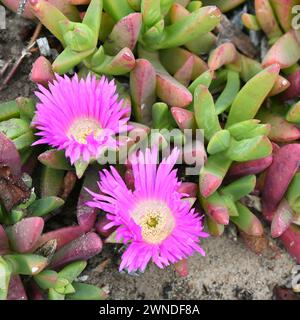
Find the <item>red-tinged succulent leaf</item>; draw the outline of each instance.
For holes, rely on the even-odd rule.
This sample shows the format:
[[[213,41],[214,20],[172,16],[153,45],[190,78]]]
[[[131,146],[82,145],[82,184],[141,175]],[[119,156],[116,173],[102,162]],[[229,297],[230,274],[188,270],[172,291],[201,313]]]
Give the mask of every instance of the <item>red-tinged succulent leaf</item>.
[[[275,83],[272,89],[269,94],[269,96],[274,96],[279,94],[286,90],[290,87],[290,82],[285,78],[279,75],[277,78]]]
[[[149,124],[151,120],[151,108],[155,101],[156,95],[156,73],[154,68],[151,63],[147,60],[143,59],[137,59],[135,68],[131,71],[130,76],[130,88],[134,115],[136,120],[140,122],[145,124]]]
[[[300,144],[289,144],[282,147],[274,154],[273,161],[271,165],[267,170],[265,180],[265,182],[262,194],[263,209],[263,213],[266,219],[270,221],[273,217],[275,211],[279,203],[282,199],[294,175],[298,169],[299,165],[300,157]]]
[[[213,193],[213,194],[206,198],[201,198],[201,202],[202,206],[204,209],[206,214],[210,215],[209,216],[215,223],[223,225],[227,225],[229,222],[229,212],[226,204],[224,200],[219,194],[218,192]]]
[[[96,233],[91,232],[84,235],[61,248],[53,257],[51,264],[51,268],[58,268],[63,266],[71,262],[79,260],[87,260],[101,252],[102,248],[102,241]]]
[[[173,117],[176,122],[178,126],[181,130],[188,129],[194,129],[196,128],[196,124],[195,120],[194,113],[188,110],[182,109],[184,108],[173,107],[171,110]]]
[[[231,181],[240,177],[255,174],[255,175],[260,173],[267,169],[272,163],[273,159],[273,156],[268,156],[268,157],[256,160],[249,161],[240,163],[234,163],[230,168],[228,172],[226,177],[226,181]]]
[[[230,42],[226,42],[217,47],[216,49],[211,52],[209,58],[208,63],[209,69],[214,71],[218,69],[227,64],[234,63],[238,57],[238,54],[234,45]]]
[[[104,44],[105,52],[110,55],[114,55],[118,53],[122,49],[126,47],[132,50],[134,49],[139,36],[142,23],[142,17],[141,13],[136,12],[128,15],[123,18],[119,21],[115,25],[112,31]]]
[[[3,255],[9,252],[10,250],[9,246],[9,242],[5,231],[2,225],[0,225],[0,255]]]
[[[31,194],[31,191],[21,178],[12,174],[10,167],[4,166],[0,167],[0,200],[7,211],[9,212],[16,206],[28,200]]]
[[[61,191],[58,196],[64,200],[66,200],[72,191],[75,186],[77,181],[77,177],[75,172],[71,171],[68,171],[64,177],[63,184]]]
[[[43,164],[48,167],[55,169],[62,170],[69,170],[72,168],[63,151],[54,149],[50,149],[42,153],[38,156],[38,160]]]
[[[208,159],[204,167],[200,170],[199,186],[200,192],[203,197],[207,197],[214,193],[220,186],[232,162],[231,160],[227,158],[221,153],[219,154],[211,155]]]
[[[277,21],[271,5],[269,0],[255,0],[255,9],[256,17],[262,30],[266,33],[268,37],[271,41],[272,42],[278,38],[282,35],[282,33]]]
[[[204,72],[208,70],[207,64],[198,56],[182,48],[178,47],[177,48],[173,48],[162,50],[160,50],[159,55],[161,61],[163,65],[170,74],[174,74],[187,62],[188,58],[189,60],[192,56],[194,60],[192,76],[192,80],[195,80],[200,75]]]
[[[265,56],[263,60],[262,65],[265,67],[276,63],[280,65],[280,68],[287,68],[295,64],[300,58],[300,41],[299,37],[293,29],[279,38],[269,50]]]
[[[150,61],[154,68],[156,72],[156,91],[157,95],[161,100],[167,104],[172,107],[187,107],[191,103],[193,99],[192,95],[189,90],[185,87],[169,74],[159,60],[159,56],[157,52],[153,52],[147,51],[141,47],[139,47],[139,56]]]
[[[293,14],[292,10],[294,6],[299,4],[299,0],[270,0],[270,3],[276,14],[279,22],[284,31],[289,31],[292,27],[292,22]]]
[[[183,259],[174,264],[175,270],[180,277],[187,277],[189,273],[188,267],[188,263],[187,259]]]
[[[208,216],[206,216],[206,221],[208,230],[210,235],[217,237],[221,236],[224,233],[225,227],[224,225],[218,224],[212,219]]]
[[[296,225],[292,224],[281,236],[280,238],[284,245],[286,249],[291,255],[291,256],[295,258],[298,264],[300,263],[300,227]]]
[[[10,279],[9,287],[8,292],[7,300],[28,300],[26,292],[21,279],[19,275],[12,275]]]
[[[31,252],[35,246],[40,237],[44,227],[44,220],[39,217],[29,217],[31,218],[26,218],[20,221],[14,225],[5,229],[8,236],[10,243],[13,250],[20,253],[24,253]]]
[[[157,95],[161,100],[165,102],[169,105],[175,107],[186,107],[193,101],[192,94],[185,87],[172,77],[166,74],[157,74],[157,85],[156,89]]]
[[[232,216],[230,217],[231,221],[235,223],[239,229],[241,231],[242,231],[251,236],[262,236],[264,232],[263,227],[259,219],[245,206],[239,202],[236,202],[236,207],[238,210],[239,215],[237,216]]]
[[[257,117],[264,123],[267,123],[271,125],[271,130],[268,136],[272,141],[277,142],[291,142],[299,139],[300,137],[300,130],[293,124],[285,120],[284,116],[281,115],[275,112],[275,110],[270,109],[272,110],[263,109],[259,114]]]
[[[192,182],[182,182],[178,189],[176,190],[180,193],[187,194],[189,198],[190,197],[195,197],[197,196],[198,188],[197,184]]]
[[[17,176],[21,174],[21,161],[20,156],[13,142],[7,138],[4,134],[0,133],[0,166],[1,166],[5,165],[10,167],[11,171],[12,174]]]
[[[51,240],[55,240],[57,244],[57,249],[59,249],[67,244],[72,241],[78,238],[84,234],[84,232],[81,226],[73,226],[69,227],[66,227],[52,231],[46,233],[41,236],[36,247],[39,247]]]
[[[107,229],[105,228],[107,224],[111,222],[111,220],[107,219],[106,215],[103,215],[96,221],[95,228],[96,231],[101,237],[106,238],[110,236],[116,229],[117,228],[111,228]]]
[[[271,231],[272,237],[276,238],[282,235],[288,228],[292,222],[293,220],[293,216],[294,214],[292,209],[289,205],[287,201],[283,199],[275,211],[271,226]]]
[[[95,168],[91,167],[86,171],[83,185],[80,193],[79,198],[77,205],[77,217],[78,223],[82,228],[86,232],[90,231],[93,227],[96,221],[98,209],[87,206],[85,203],[91,199],[91,195],[86,191],[86,188],[94,192],[98,192],[99,189],[97,185],[97,181],[99,176],[98,172]]]
[[[48,0],[50,3],[56,7],[71,19],[78,17],[78,13],[75,7],[70,5],[72,3],[68,1],[52,0]],[[17,11],[19,7],[19,1],[15,0],[2,0],[2,3],[14,12],[18,12]],[[29,1],[28,3],[27,1],[25,5],[24,12],[22,13],[22,17],[27,18],[33,20],[35,17],[31,10]]]
[[[287,76],[287,80],[289,81],[290,85],[286,91],[282,94],[282,100],[288,100],[293,99],[300,95],[300,69],[299,69]]]
[[[194,58],[192,55],[182,66],[182,67],[178,69],[174,75],[174,78],[183,85],[187,87],[189,84],[192,78],[193,67],[194,63]]]
[[[44,56],[40,56],[33,64],[30,77],[31,79],[34,83],[44,85],[42,86],[47,86],[49,82],[51,82],[55,79],[55,75],[51,64]]]

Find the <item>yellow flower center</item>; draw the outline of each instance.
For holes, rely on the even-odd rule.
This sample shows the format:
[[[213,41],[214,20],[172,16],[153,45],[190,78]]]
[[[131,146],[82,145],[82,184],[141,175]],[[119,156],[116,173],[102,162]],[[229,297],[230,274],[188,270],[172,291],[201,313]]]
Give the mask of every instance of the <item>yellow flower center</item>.
[[[87,142],[87,137],[92,134],[96,137],[100,136],[102,129],[97,121],[93,119],[87,118],[81,118],[74,121],[74,122],[70,127],[68,133],[69,137],[73,136],[77,142],[81,143],[82,144],[86,144]]]
[[[147,200],[140,203],[134,210],[131,215],[136,224],[140,226],[142,230],[142,236],[145,241],[152,244],[156,244],[161,242],[167,238],[171,233],[175,225],[175,221],[171,211],[169,207],[164,203],[160,201]]]

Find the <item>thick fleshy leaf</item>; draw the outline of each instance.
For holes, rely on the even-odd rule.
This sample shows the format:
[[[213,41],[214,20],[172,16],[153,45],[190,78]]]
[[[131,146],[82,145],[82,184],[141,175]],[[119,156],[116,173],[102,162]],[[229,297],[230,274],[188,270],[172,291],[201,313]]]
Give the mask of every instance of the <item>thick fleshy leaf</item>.
[[[256,176],[254,175],[250,175],[239,179],[224,187],[220,190],[221,194],[223,194],[232,197],[233,200],[236,201],[240,199],[248,194],[254,190],[256,182]]]
[[[51,63],[43,56],[40,56],[33,64],[30,77],[32,82],[46,86],[47,86],[49,82],[52,82],[55,78]]]
[[[25,275],[34,275],[39,273],[46,267],[48,263],[48,259],[44,257],[38,255],[30,254],[11,254],[9,255],[5,255],[4,257],[5,261],[9,263],[12,269],[12,273],[16,274]]]
[[[282,95],[282,99],[285,100],[293,99],[300,95],[300,69],[297,69],[297,70],[293,72],[287,76],[287,80],[289,81],[290,85],[287,89]]]
[[[95,49],[85,50],[87,51],[77,52],[73,51],[68,47],[66,47],[60,54],[53,63],[52,65],[53,71],[59,74],[63,74],[70,71],[71,69],[77,65],[86,58],[92,55]]]
[[[181,130],[190,129],[195,129],[196,127],[196,125],[194,113],[188,110],[182,108],[172,107],[171,110],[172,115],[178,126]]]
[[[62,170],[53,169],[48,167],[43,167],[43,169],[41,179],[41,184],[40,189],[41,187],[41,193],[42,197],[57,196],[59,193],[61,189],[63,183],[64,175],[64,171]]]
[[[79,260],[87,260],[96,255],[102,250],[102,241],[96,233],[91,232],[91,233],[86,234],[66,245],[56,252],[51,262],[51,268],[58,268],[67,264],[68,263]]]
[[[234,217],[230,217],[230,219],[233,223],[237,225],[238,228],[247,234],[253,236],[261,236],[263,233],[263,228],[261,223],[257,217],[245,206],[237,202],[236,204],[239,214],[239,215]]]
[[[293,104],[289,110],[286,116],[286,120],[290,122],[300,124],[300,102],[296,102],[298,103]]]
[[[271,233],[274,238],[281,236],[288,228],[292,222],[293,220],[293,214],[294,214],[292,209],[284,198],[280,203],[275,212],[274,215],[271,226]]]
[[[105,52],[110,55],[115,55],[121,50],[126,47],[133,51],[134,49],[140,33],[142,22],[142,18],[140,13],[133,13],[126,16],[119,21],[114,27],[112,31],[105,41],[104,46]]]
[[[40,288],[44,290],[46,290],[50,288],[55,288],[56,285],[58,280],[58,273],[52,270],[45,270],[41,272],[33,277],[35,281]]]
[[[152,118],[152,105],[154,104],[156,96],[156,73],[154,68],[151,63],[147,60],[143,59],[136,60],[136,64],[135,68],[131,71],[130,76],[130,87],[133,109],[134,116],[137,121],[145,124],[149,124]]]
[[[29,122],[31,122],[34,116],[36,107],[36,103],[34,99],[22,97],[18,97],[16,100],[16,102],[20,112],[20,118]]]
[[[274,84],[279,72],[279,68],[278,65],[272,65],[259,73],[246,83],[235,98],[231,107],[226,125],[228,127],[233,124],[241,121],[248,120],[254,118],[262,104],[274,85]]]
[[[256,160],[248,161],[240,163],[234,163],[230,168],[226,176],[227,181],[228,180],[233,180],[240,177],[249,175],[258,174],[262,172],[268,168],[271,164],[273,160],[273,156],[270,156]]]
[[[281,236],[280,238],[288,252],[295,258],[298,264],[300,263],[300,226],[295,226],[297,225],[292,224]]]
[[[53,149],[44,152],[39,155],[38,158],[39,161],[46,166],[53,169],[64,170],[68,170],[72,169],[72,168],[65,156],[64,152],[59,150]]]
[[[171,76],[169,74],[164,68],[160,62],[159,59],[158,53],[152,52],[147,51],[140,47],[139,50],[139,56],[148,60],[151,62],[156,71],[156,91],[157,95],[162,101],[166,103],[172,107],[185,107],[189,105],[192,101],[192,94],[188,90],[188,89],[181,84],[175,79]]]
[[[221,131],[217,131],[211,138],[208,144],[207,148],[207,152],[210,154],[214,154],[220,152],[225,151],[230,145],[231,140],[230,133],[228,130],[219,130]]]
[[[24,219],[12,226],[7,228],[6,230],[12,249],[17,252],[22,253],[29,252],[33,249],[37,242],[40,237],[44,227],[44,220],[39,217],[32,217]]]
[[[218,224],[227,225],[229,222],[229,213],[226,204],[223,199],[219,194],[218,192],[214,192],[213,194],[208,197],[204,198],[202,196],[201,201],[201,203],[205,211],[214,222]]]
[[[11,268],[9,264],[0,256],[0,300],[6,300],[7,298],[9,288],[9,284],[11,275]]]
[[[21,161],[20,156],[13,142],[7,138],[4,134],[0,133],[0,164],[3,165],[9,166],[12,173],[12,174],[17,176],[20,175],[21,171]]]
[[[278,24],[277,20],[270,3],[270,0],[255,0],[255,9],[256,17],[262,30],[266,33],[271,43],[272,43],[278,39],[282,34],[281,30]]]
[[[238,161],[242,162],[247,161],[254,160],[266,157],[272,154],[272,144],[269,139],[265,136],[258,136],[256,137],[239,141],[236,141],[232,138],[230,146],[226,152],[227,157],[233,161]]]
[[[124,17],[134,12],[133,10],[128,3],[128,1],[126,0],[103,0],[103,5],[104,11],[108,13],[115,21],[119,21],[120,20]]]
[[[95,286],[89,285],[90,284],[78,283],[74,283],[73,286],[75,290],[75,293],[67,295],[67,299],[74,300],[103,300],[107,299],[107,293],[103,290]]]
[[[71,284],[82,272],[86,267],[87,266],[87,262],[85,261],[76,261],[68,265],[61,270],[59,271],[58,276],[59,278],[68,280]]]
[[[271,126],[271,130],[268,136],[272,141],[277,142],[290,142],[300,139],[300,130],[293,124],[286,121],[283,115],[276,111],[275,106],[272,107],[274,108],[268,109],[265,108],[261,110],[257,116],[262,122],[267,123]]]
[[[40,217],[44,216],[48,214],[62,206],[64,204],[64,200],[58,197],[55,197],[51,196],[53,197],[48,197],[36,200],[33,204],[28,207],[28,211],[29,215],[33,216]]]
[[[238,58],[238,54],[234,45],[230,42],[226,42],[217,47],[216,49],[211,52],[208,61],[208,65],[211,70],[216,70],[227,64],[234,63],[237,58]]]
[[[209,91],[207,87],[200,84],[196,89],[194,93],[194,106],[195,118],[198,128],[204,129],[204,135],[207,140],[210,140],[215,133],[221,129],[217,115],[215,109],[213,98]]]
[[[263,66],[269,66],[275,64],[280,65],[280,68],[287,68],[295,64],[300,58],[300,42],[299,36],[295,30],[291,30],[279,38],[269,50],[265,56],[262,62]]]
[[[300,144],[289,144],[282,147],[277,151],[273,157],[273,161],[271,165],[268,169],[266,174],[264,186],[262,193],[263,208],[263,212],[266,219],[271,220],[276,209],[279,203],[282,199],[293,177],[297,170],[299,165],[300,153]]]
[[[213,236],[220,236],[224,233],[225,227],[225,226],[221,224],[217,224],[213,219],[208,216],[206,217],[206,221],[209,233]]]
[[[175,23],[165,27],[159,41],[153,42],[147,42],[147,46],[152,49],[162,49],[180,46],[196,38],[201,35],[206,33],[210,31],[220,22],[221,16],[220,10],[214,6],[208,6],[199,9]]]
[[[50,231],[46,233],[41,236],[38,242],[37,247],[39,247],[46,243],[50,241],[55,241],[57,250],[74,240],[78,238],[84,234],[84,232],[81,226],[72,226],[68,227],[62,228],[52,231]]]
[[[202,168],[200,172],[199,184],[200,192],[203,197],[207,197],[214,193],[220,186],[233,160],[228,159],[223,153],[218,153],[210,156],[205,164]]]
[[[94,72],[99,73],[110,75],[120,75],[125,74],[131,71],[135,66],[135,60],[134,56],[132,52],[129,48],[124,48],[115,56],[104,55],[103,47],[100,47],[98,51],[95,54],[92,59],[92,63],[91,68]],[[101,59],[98,58],[100,55]]]
[[[288,31],[292,28],[293,8],[294,6],[299,5],[299,1],[295,0],[286,0],[283,4],[281,0],[270,0],[270,3],[276,14],[279,22],[284,31]]]
[[[208,70],[207,64],[198,56],[180,47],[175,47],[177,48],[172,48],[159,51],[159,57],[162,64],[170,74],[174,74],[192,57],[194,61],[192,75],[192,80],[194,80],[198,77],[204,72]]]
[[[84,181],[79,197],[77,205],[77,219],[78,223],[82,228],[86,232],[90,231],[93,227],[96,221],[97,214],[98,210],[97,208],[92,208],[86,205],[86,202],[90,200],[91,198],[90,194],[86,190],[86,188],[94,192],[98,192],[98,187],[96,182],[99,176],[98,171],[94,167],[90,167],[86,172],[84,177]]]
[[[19,117],[20,113],[20,111],[16,102],[15,100],[11,101],[0,103],[0,121],[2,121],[10,119],[16,117],[16,118]]]
[[[68,18],[58,9],[49,2],[44,0],[30,0],[31,8],[31,9],[34,14],[49,31],[64,45],[65,44],[62,30],[61,30],[59,25],[59,21],[68,21]],[[79,21],[79,13],[78,16],[78,20],[76,21]]]
[[[224,89],[216,101],[215,105],[216,113],[220,114],[226,110],[230,107],[239,91],[240,87],[240,82],[239,75],[237,72],[229,70],[227,74],[227,81],[226,85]]]
[[[20,276],[16,275],[12,275],[11,280],[10,278],[8,293],[7,300],[28,300],[26,292]]]

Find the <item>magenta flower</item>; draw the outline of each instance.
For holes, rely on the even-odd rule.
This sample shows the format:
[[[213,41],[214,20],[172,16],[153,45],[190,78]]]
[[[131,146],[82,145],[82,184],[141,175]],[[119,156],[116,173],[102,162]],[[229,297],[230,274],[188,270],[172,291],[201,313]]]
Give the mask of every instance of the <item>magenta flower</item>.
[[[127,131],[128,114],[129,110],[122,107],[122,101],[118,101],[118,96],[115,83],[103,76],[99,81],[95,76],[88,75],[86,79],[79,80],[76,74],[71,79],[66,76],[62,77],[56,74],[56,80],[49,84],[49,90],[39,85],[40,92],[35,93],[40,100],[37,106],[36,115],[33,123],[40,132],[36,134],[42,137],[34,144],[47,144],[60,150],[64,149],[67,157],[69,157],[72,164],[81,159],[86,162],[89,162],[91,158],[97,158],[105,148],[115,148],[118,144],[113,135]]]
[[[170,156],[162,161],[160,165],[156,166],[158,155],[157,147],[151,151],[147,149],[145,153],[140,152],[131,158],[135,187],[134,191],[129,190],[115,168],[111,167],[111,172],[104,170],[100,173],[100,182],[98,183],[101,194],[89,191],[93,197],[93,201],[87,203],[88,206],[99,208],[107,212],[107,218],[112,221],[105,228],[117,227],[117,239],[129,245],[122,256],[120,270],[126,269],[130,272],[138,270],[144,271],[150,259],[160,268],[167,266],[191,255],[196,251],[204,255],[204,250],[199,246],[200,238],[209,236],[203,231],[202,218],[190,206],[189,202],[182,200],[187,195],[176,192],[181,183],[176,176],[177,170],[173,169],[179,154],[178,149],[174,149]]]

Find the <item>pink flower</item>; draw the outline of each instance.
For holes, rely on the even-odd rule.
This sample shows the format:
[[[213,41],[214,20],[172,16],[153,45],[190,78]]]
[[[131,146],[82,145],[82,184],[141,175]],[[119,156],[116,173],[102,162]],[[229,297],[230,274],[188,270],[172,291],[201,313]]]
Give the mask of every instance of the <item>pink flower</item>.
[[[146,148],[145,155],[141,152],[134,155],[131,159],[135,187],[134,191],[129,190],[121,177],[114,167],[110,167],[110,172],[104,169],[100,174],[100,180],[98,184],[101,194],[89,191],[93,197],[93,201],[87,203],[88,206],[99,208],[107,212],[107,218],[111,221],[105,228],[117,227],[117,238],[128,245],[126,250],[122,256],[120,270],[126,269],[130,272],[138,270],[144,271],[148,263],[151,259],[158,267],[162,268],[194,254],[196,251],[205,256],[204,250],[199,245],[200,239],[209,236],[203,231],[202,218],[190,206],[189,202],[182,199],[187,195],[182,194],[177,191],[180,183],[176,175],[177,171],[173,169],[179,154],[178,149],[174,149],[170,156],[163,160],[157,167],[158,152],[156,147],[151,150]]]
[[[86,79],[79,80],[76,74],[71,79],[65,75],[64,78],[56,74],[56,79],[53,84],[49,83],[49,90],[39,85],[40,92],[35,93],[40,100],[37,106],[35,119],[33,123],[39,131],[37,135],[42,137],[34,144],[47,144],[60,150],[65,150],[66,157],[69,157],[72,164],[81,159],[86,162],[98,157],[105,148],[115,148],[118,144],[113,135],[127,131],[128,114],[129,110],[122,108],[122,101],[118,101],[118,95],[116,92],[116,86],[113,81],[108,82],[107,78],[103,76],[99,81],[95,76],[88,75]]]

